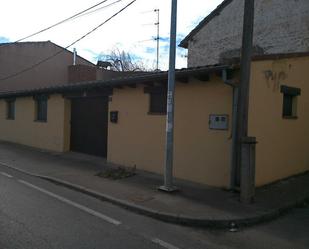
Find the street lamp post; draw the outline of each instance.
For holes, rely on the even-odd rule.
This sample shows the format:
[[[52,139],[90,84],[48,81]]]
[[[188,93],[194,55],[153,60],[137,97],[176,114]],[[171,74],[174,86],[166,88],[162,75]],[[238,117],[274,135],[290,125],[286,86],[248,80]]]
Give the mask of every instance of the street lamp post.
[[[168,82],[167,101],[167,106],[166,129],[166,147],[165,156],[164,179],[164,185],[159,187],[159,189],[168,192],[172,192],[178,189],[173,185],[173,162],[174,128],[174,103],[175,81],[175,71],[176,49],[176,37],[177,15],[177,0],[172,0],[171,21],[170,41],[169,62]]]

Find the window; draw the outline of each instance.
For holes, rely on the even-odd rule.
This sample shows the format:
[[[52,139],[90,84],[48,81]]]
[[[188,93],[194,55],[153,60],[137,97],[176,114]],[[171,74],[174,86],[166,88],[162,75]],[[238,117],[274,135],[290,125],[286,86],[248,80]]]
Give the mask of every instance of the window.
[[[291,87],[285,86],[281,86],[281,93],[283,93],[283,110],[282,114],[283,118],[297,118],[297,97],[301,94],[301,90],[298,88]]]
[[[167,110],[167,91],[166,87],[145,87],[145,93],[149,93],[150,98],[149,105],[149,114],[158,114],[165,115]]]
[[[36,96],[35,99],[35,121],[43,122],[47,122],[47,103],[48,97],[46,96]]]
[[[14,120],[15,118],[15,99],[9,99],[7,100],[6,101],[6,118],[9,120]]]

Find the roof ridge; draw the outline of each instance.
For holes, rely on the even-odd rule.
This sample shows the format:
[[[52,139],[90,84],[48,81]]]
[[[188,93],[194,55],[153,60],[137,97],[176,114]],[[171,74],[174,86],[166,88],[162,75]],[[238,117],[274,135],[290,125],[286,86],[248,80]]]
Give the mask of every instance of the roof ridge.
[[[56,47],[64,51],[65,52],[69,53],[73,55],[73,52],[71,51],[67,48],[61,46],[50,40],[45,40],[47,41],[34,41],[18,42],[14,42],[0,43],[0,49],[3,45],[3,47],[15,45],[15,46],[31,44],[51,44],[51,45]],[[77,54],[77,57],[82,60],[90,64],[92,65],[90,66],[97,66],[94,63],[83,57]]]
[[[47,41],[33,41],[17,42],[6,42],[0,43],[0,47],[2,45],[20,45],[32,43],[46,43],[50,42],[53,43],[49,40],[45,40]]]

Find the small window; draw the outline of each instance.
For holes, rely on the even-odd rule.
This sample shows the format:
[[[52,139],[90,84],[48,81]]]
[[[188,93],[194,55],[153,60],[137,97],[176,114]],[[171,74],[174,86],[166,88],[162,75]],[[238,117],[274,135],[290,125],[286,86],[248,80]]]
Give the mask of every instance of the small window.
[[[166,87],[146,87],[145,89],[145,93],[149,93],[150,98],[149,105],[149,114],[158,114],[165,115],[167,111],[167,91]]]
[[[35,112],[36,118],[35,116],[35,121],[43,122],[47,122],[47,102],[48,98],[45,96],[37,96],[39,97],[35,97]]]
[[[166,92],[163,92],[159,93],[151,93],[150,96],[150,108],[149,112],[153,114],[166,114],[167,108],[167,96]]]
[[[300,95],[301,91],[299,88],[290,87],[286,86],[281,86],[281,91],[283,94],[283,110],[282,114],[283,118],[297,118],[297,97]]]
[[[7,100],[6,103],[6,118],[9,120],[14,120],[15,118],[15,100]]]

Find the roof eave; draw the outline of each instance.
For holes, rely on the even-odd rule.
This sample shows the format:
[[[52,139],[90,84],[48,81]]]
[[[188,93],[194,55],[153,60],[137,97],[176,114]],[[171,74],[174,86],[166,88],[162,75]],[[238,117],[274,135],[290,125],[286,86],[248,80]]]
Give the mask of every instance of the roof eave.
[[[163,71],[165,72],[150,74],[152,75],[145,75],[133,76],[124,78],[120,78],[108,80],[103,80],[86,82],[74,83],[65,85],[57,86],[53,86],[42,88],[23,90],[8,92],[4,92],[0,93],[0,99],[15,97],[19,97],[32,96],[38,94],[59,94],[67,92],[82,91],[93,89],[97,89],[112,88],[122,86],[140,84],[150,84],[156,81],[160,81],[167,80],[168,76],[168,71]],[[218,65],[216,66],[202,67],[194,68],[190,68],[176,71],[176,77],[188,76],[200,73],[211,73],[227,69],[234,69],[234,66],[230,65]]]

